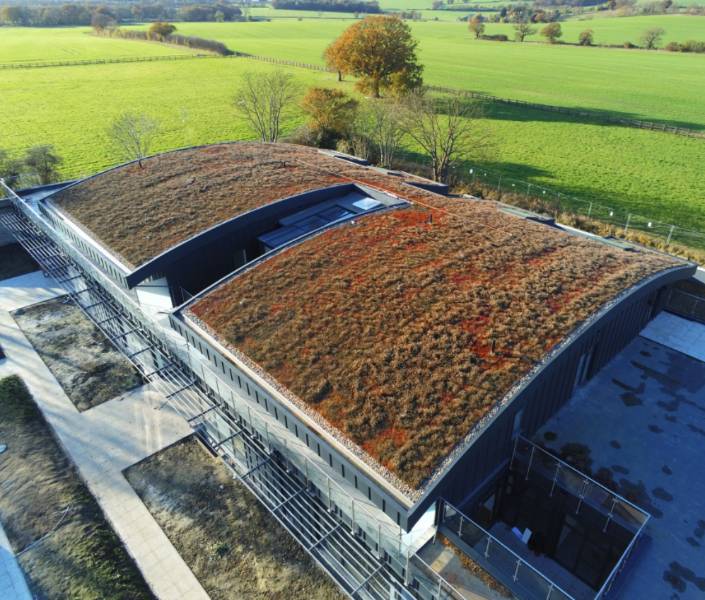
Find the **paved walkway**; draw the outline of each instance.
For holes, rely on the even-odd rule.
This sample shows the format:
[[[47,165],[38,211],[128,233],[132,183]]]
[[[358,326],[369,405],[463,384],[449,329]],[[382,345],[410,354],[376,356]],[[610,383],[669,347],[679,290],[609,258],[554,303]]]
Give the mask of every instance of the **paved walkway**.
[[[641,331],[641,336],[701,361],[705,363],[705,324],[700,323],[683,318],[667,312],[662,312]]]
[[[44,301],[66,293],[62,288],[55,284],[53,279],[45,277],[41,271],[36,271],[15,278],[0,280],[0,309],[11,311],[21,307]]]
[[[207,600],[207,594],[122,474],[124,468],[190,434],[190,429],[183,419],[167,408],[157,410],[164,398],[147,385],[82,413],[78,412],[59,384],[22,333],[6,308],[24,300],[33,303],[38,301],[8,286],[6,281],[0,293],[0,341],[8,357],[0,366],[0,378],[14,372],[24,381],[117,533],[136,562],[154,593],[162,600]]]
[[[7,600],[33,600],[21,569],[18,564],[16,558],[7,538],[1,524],[0,525],[0,598]]]

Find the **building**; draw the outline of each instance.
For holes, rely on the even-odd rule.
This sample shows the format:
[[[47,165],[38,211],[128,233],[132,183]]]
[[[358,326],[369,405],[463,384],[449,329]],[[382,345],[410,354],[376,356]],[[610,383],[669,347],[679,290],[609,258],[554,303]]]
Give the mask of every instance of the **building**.
[[[549,220],[476,199],[448,197],[444,186],[408,174],[370,167],[355,157],[291,145],[238,143],[179,150],[128,164],[62,187],[30,191],[13,199],[17,213],[7,223],[41,262],[73,286],[73,296],[148,378],[164,380],[166,401],[179,402],[188,420],[352,597],[462,597],[417,556],[417,551],[442,528],[446,538],[521,597],[597,597],[606,592],[649,515],[565,466],[527,440],[553,413],[661,310],[670,286],[693,275],[695,266],[661,254],[562,228]],[[552,510],[562,522],[574,518],[574,508],[585,537],[600,537],[593,563],[574,565],[575,587],[562,586],[517,555],[494,558],[501,544],[485,531],[510,506],[518,512],[517,523],[541,523]],[[542,533],[540,552],[550,557],[561,528],[552,520]]]

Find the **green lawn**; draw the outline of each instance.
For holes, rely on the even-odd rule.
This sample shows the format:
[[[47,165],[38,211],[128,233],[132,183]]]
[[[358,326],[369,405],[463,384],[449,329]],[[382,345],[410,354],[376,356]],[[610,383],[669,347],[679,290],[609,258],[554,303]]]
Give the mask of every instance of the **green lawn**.
[[[172,47],[157,43],[103,38],[92,35],[90,28],[54,28],[0,27],[0,64],[18,62],[41,61],[78,60],[143,56],[157,56],[194,53],[188,49]]]
[[[425,66],[424,76],[427,83],[476,90],[499,96],[549,104],[616,113],[623,116],[705,128],[705,113],[702,109],[702,99],[705,95],[705,55],[638,51],[530,43],[504,43],[473,40],[462,23],[412,23],[412,30],[419,40],[419,55]],[[255,23],[178,23],[180,32],[220,40],[233,49],[251,53],[323,64],[322,51],[350,22],[339,20],[309,20],[299,21],[278,21]],[[705,24],[705,18],[687,17],[695,22]],[[589,24],[599,32],[597,19]],[[613,21],[619,19],[601,19],[598,23]],[[585,25],[573,23],[578,31]]]

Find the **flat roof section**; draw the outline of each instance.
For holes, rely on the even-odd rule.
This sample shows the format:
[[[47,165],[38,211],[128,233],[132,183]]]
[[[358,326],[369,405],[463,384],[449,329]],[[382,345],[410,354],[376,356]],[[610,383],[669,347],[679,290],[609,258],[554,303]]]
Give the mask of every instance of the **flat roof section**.
[[[216,286],[190,304],[186,313],[242,358],[252,364],[306,411],[323,419],[341,437],[362,450],[367,461],[414,498],[491,409],[580,324],[621,293],[661,270],[684,263],[652,252],[628,252],[568,234],[557,229],[504,214],[478,202],[445,198],[424,192],[422,197],[413,194],[411,207],[381,212],[335,227],[284,250]]]

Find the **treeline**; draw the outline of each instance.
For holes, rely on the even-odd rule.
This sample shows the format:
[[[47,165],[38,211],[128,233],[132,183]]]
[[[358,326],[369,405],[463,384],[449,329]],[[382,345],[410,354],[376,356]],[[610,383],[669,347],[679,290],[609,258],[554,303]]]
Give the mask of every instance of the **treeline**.
[[[212,4],[195,4],[189,5],[138,3],[132,4],[108,2],[100,5],[88,3],[82,4],[77,3],[37,5],[8,5],[0,7],[0,25],[45,27],[66,26],[84,26],[94,24],[97,19],[104,26],[155,20],[171,21],[175,20],[188,21],[234,21],[242,18],[242,11],[238,6],[223,2]]]
[[[272,7],[276,9],[303,10],[338,12],[371,13],[382,13],[377,1],[345,0],[272,0]]]
[[[235,53],[222,43],[217,41],[193,36],[188,36],[172,33],[168,35],[161,35],[152,31],[124,30],[117,28],[112,29],[104,29],[96,32],[103,36],[145,41],[155,41],[184,46],[190,48],[203,50],[216,53],[223,56],[233,55]]]

